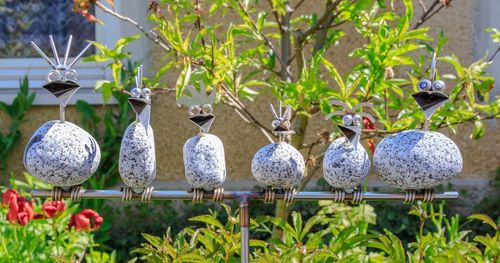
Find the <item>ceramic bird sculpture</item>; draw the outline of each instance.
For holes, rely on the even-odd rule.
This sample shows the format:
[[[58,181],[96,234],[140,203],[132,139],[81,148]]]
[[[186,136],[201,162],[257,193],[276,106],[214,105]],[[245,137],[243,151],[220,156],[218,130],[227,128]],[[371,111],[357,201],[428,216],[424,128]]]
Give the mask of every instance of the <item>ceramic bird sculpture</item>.
[[[253,175],[260,184],[266,187],[265,191],[266,201],[273,202],[276,190],[280,191],[284,191],[284,199],[287,203],[291,202],[296,191],[294,186],[298,184],[304,176],[305,163],[303,157],[299,151],[285,141],[285,137],[294,133],[290,129],[290,123],[291,107],[287,106],[284,114],[281,102],[277,113],[271,104],[271,109],[274,115],[274,121],[272,122],[273,132],[278,135],[278,142],[269,144],[259,149],[253,158],[251,166]]]
[[[183,151],[183,156],[185,168],[185,175],[189,184],[193,189],[193,202],[201,202],[205,191],[213,191],[213,197],[215,201],[222,201],[223,193],[222,185],[226,178],[226,170],[224,149],[222,141],[216,136],[208,133],[215,118],[212,105],[215,101],[216,97],[216,91],[214,87],[209,95],[207,94],[205,86],[200,80],[199,85],[199,92],[192,84],[185,87],[190,96],[185,95],[178,99],[177,103],[188,107],[189,120],[195,124],[200,130],[199,134],[191,138],[184,144]]]
[[[344,136],[333,141],[325,153],[323,165],[323,174],[326,181],[333,187],[334,191],[340,191],[351,192],[356,188],[362,184],[369,173],[371,164],[369,157],[365,149],[359,143],[362,127],[362,117],[367,118],[373,123],[375,122],[374,118],[369,114],[365,112],[356,112],[363,107],[372,107],[371,103],[362,102],[351,108],[340,101],[331,101],[331,104],[343,107],[343,111],[335,111],[326,116],[326,121],[337,115],[342,116],[342,125],[338,125],[339,129]]]
[[[417,190],[424,190],[424,194],[432,200],[433,194],[432,188],[440,184],[445,183],[459,174],[462,170],[463,162],[461,154],[456,144],[444,135],[440,133],[428,130],[431,116],[448,98],[443,92],[447,86],[443,81],[435,79],[436,54],[434,52],[431,68],[431,80],[423,79],[417,84],[420,91],[412,95],[425,114],[425,122],[423,130],[410,130],[402,132],[386,137],[378,144],[374,156],[374,162],[378,175],[388,184],[395,187],[407,190],[407,195],[414,196]]]
[[[123,181],[129,187],[123,189],[124,195],[130,195],[130,191],[138,193],[148,193],[152,191],[152,187],[147,188],[153,181],[156,175],[156,165],[154,136],[152,128],[150,125],[151,101],[151,91],[148,87],[143,87],[142,80],[143,68],[142,65],[137,68],[136,87],[131,90],[131,96],[129,99],[129,103],[136,115],[136,120],[127,127],[122,140],[120,149],[119,168],[119,172]]]
[[[35,43],[31,42],[33,47],[49,64],[52,68],[47,77],[48,83],[42,86],[59,100],[60,110],[60,119],[47,122],[37,129],[29,141],[24,152],[24,164],[28,172],[39,180],[56,186],[55,190],[70,190],[75,193],[80,191],[79,185],[86,181],[96,170],[100,161],[100,150],[97,141],[88,133],[76,125],[65,120],[64,109],[70,98],[80,87],[77,81],[77,72],[72,68],[80,58],[91,45],[90,43],[77,55],[71,63],[67,64],[72,39],[70,35],[63,62],[59,58],[52,35],[50,40],[55,62],[48,58]]]

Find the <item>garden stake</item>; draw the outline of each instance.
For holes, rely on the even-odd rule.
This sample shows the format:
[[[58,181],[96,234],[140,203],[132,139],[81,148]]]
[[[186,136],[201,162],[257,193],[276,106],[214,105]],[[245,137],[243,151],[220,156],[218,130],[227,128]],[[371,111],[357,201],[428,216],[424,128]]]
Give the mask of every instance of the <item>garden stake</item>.
[[[249,207],[251,200],[265,200],[267,192],[237,191],[224,191],[221,200],[239,200],[240,208],[241,254],[241,262],[249,262],[249,224],[250,220]],[[399,200],[406,201],[408,193],[385,193],[363,192],[359,190],[352,193],[348,193],[342,192],[344,200],[349,201],[395,201]],[[150,200],[192,200],[195,193],[184,191],[170,191],[156,190],[150,192]],[[88,190],[82,189],[80,197],[83,199],[123,199],[123,193],[119,190]],[[294,195],[294,200],[312,201],[323,200],[337,200],[337,194],[330,192],[299,192]],[[433,200],[427,194],[413,192],[412,199],[422,201],[445,200],[451,200],[459,198],[458,192],[452,192],[436,193],[432,195]],[[30,196],[40,198],[48,198],[52,197],[52,192],[47,190],[32,190]],[[130,200],[141,200],[143,195],[130,191]],[[214,198],[214,193],[210,192],[206,192],[201,198],[204,200],[210,200]],[[71,198],[71,192],[61,190],[60,194],[61,198]],[[276,192],[274,197],[282,201],[286,198],[285,193],[280,193]]]

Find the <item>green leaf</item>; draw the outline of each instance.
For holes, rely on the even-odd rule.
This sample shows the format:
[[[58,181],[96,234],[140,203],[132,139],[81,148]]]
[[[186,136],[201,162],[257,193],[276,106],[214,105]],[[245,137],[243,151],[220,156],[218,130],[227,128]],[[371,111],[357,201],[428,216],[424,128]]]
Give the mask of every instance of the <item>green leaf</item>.
[[[97,81],[95,86],[95,90],[100,90],[102,94],[104,103],[106,104],[112,96],[112,92],[114,84],[109,81],[105,80],[99,80],[101,81]]]
[[[492,218],[485,214],[474,214],[467,217],[469,219],[474,219],[479,220],[486,224],[490,225],[491,227],[495,229],[499,229],[499,228],[495,222]]]
[[[485,134],[485,130],[484,123],[480,120],[478,120],[474,122],[474,125],[473,130],[471,135],[472,139],[478,140],[478,139],[482,138]]]
[[[205,223],[208,225],[214,226],[220,229],[224,228],[224,227],[221,222],[214,217],[210,215],[199,215],[201,216],[196,216],[189,219],[189,221],[193,221]]]

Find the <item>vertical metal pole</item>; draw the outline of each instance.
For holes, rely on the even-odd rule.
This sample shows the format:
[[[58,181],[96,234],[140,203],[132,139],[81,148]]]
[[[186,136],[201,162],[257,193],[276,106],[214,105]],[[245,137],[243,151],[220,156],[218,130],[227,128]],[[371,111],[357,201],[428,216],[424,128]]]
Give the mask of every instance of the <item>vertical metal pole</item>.
[[[60,119],[61,123],[65,122],[65,113],[63,103],[62,101],[59,101]]]
[[[244,263],[248,263],[249,261],[249,207],[248,196],[244,195],[240,198],[240,221],[241,243],[241,262]]]

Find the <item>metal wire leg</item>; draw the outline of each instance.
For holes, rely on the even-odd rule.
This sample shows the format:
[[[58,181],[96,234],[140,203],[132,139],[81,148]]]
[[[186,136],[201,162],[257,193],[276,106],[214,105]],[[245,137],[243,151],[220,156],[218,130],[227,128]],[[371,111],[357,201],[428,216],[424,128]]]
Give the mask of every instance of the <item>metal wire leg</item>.
[[[286,205],[290,205],[292,203],[295,196],[297,192],[295,188],[292,187],[292,188],[284,190],[284,197],[283,199]]]
[[[141,198],[141,202],[146,203],[152,202],[151,201],[151,199],[154,188],[153,186],[149,186],[151,187],[147,187],[143,190]]]
[[[423,197],[422,202],[425,203],[431,203],[433,201],[434,197],[435,193],[434,195],[434,190],[432,189],[424,189],[423,192]]]
[[[269,204],[274,202],[275,198],[276,190],[271,187],[269,187],[264,190],[264,198],[263,196],[264,203]]]
[[[219,187],[214,189],[212,198],[214,202],[218,202],[219,203],[223,201],[224,197],[224,189],[223,187]]]
[[[353,197],[351,203],[354,204],[360,204],[358,203],[362,202],[363,198],[363,193],[362,189],[357,189],[352,193],[353,195]]]
[[[410,204],[414,202],[416,198],[416,191],[414,190],[408,190],[405,192],[405,196],[404,203],[406,204]]]
[[[130,202],[132,200],[133,194],[133,190],[131,188],[127,187],[123,187],[121,188],[122,194],[122,201],[125,202]]]
[[[192,199],[193,203],[202,203],[204,198],[204,190],[202,189],[193,189],[193,194]]]
[[[51,199],[54,201],[58,201],[62,200],[62,197],[63,189],[59,187],[55,186],[55,188],[54,186],[51,192]]]
[[[345,198],[345,191],[340,189],[332,189],[332,191],[334,195],[333,201],[336,203],[340,203],[344,202]]]
[[[77,202],[79,202],[81,199],[82,195],[84,191],[82,187],[79,185],[74,187],[71,190],[71,200]]]

